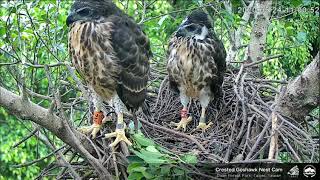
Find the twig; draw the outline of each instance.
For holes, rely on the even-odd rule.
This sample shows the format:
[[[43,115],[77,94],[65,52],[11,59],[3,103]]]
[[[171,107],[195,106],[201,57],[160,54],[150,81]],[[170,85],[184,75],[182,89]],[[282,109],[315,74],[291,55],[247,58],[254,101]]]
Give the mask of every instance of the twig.
[[[273,83],[277,83],[286,84],[289,82],[281,80],[276,80],[262,79],[254,78],[256,79],[252,78],[246,78],[245,81],[249,81],[261,83],[268,82]]]
[[[76,83],[78,87],[81,91],[83,94],[85,98],[85,99],[89,100],[89,95],[88,91],[84,88],[84,86],[81,82],[81,81],[76,75],[72,67],[67,63],[65,63],[66,66],[71,76]]]
[[[285,55],[281,54],[278,54],[280,55],[275,55],[267,57],[261,60],[250,63],[249,64],[245,64],[245,68],[246,68],[259,64],[264,62],[270,60],[282,57]]]
[[[269,150],[268,159],[275,159],[275,155],[277,151],[278,145],[278,134],[276,130],[277,128],[277,123],[278,121],[277,116],[274,111],[273,113],[272,111],[272,125],[271,123],[272,131],[271,129],[272,133],[271,140]]]
[[[115,151],[114,147],[110,147],[112,148],[112,154],[113,162],[114,166],[117,179],[119,179],[119,172],[117,164],[117,160],[115,155]]]
[[[269,162],[276,163],[280,163],[278,160],[274,159],[255,159],[253,160],[246,160],[242,161],[230,162],[230,164],[235,164],[242,163],[246,164],[247,163],[264,163]]]
[[[40,127],[36,127],[36,128],[21,140],[17,143],[16,143],[11,147],[14,148],[15,148],[21,144],[26,141],[30,138],[37,132],[38,132],[39,128]]]
[[[147,125],[158,129],[169,133],[172,134],[174,134],[180,137],[182,137],[190,140],[196,144],[202,151],[206,151],[206,149],[194,138],[193,137],[186,134],[181,133],[164,127],[163,126],[159,126],[155,124],[150,123],[147,121],[143,119],[140,119],[141,122]]]
[[[288,139],[280,132],[278,132],[282,139],[285,143],[289,149],[293,154],[294,156],[298,161],[300,164],[302,162],[300,158],[296,152],[292,147],[288,141]]]
[[[263,136],[269,127],[269,126],[271,122],[271,118],[266,118],[269,119],[265,125],[259,136],[256,141],[252,148],[245,159],[246,161],[249,160],[252,155],[256,149],[258,145],[263,137]]]
[[[27,167],[39,162],[44,160],[54,155],[59,151],[64,148],[66,147],[64,146],[61,147],[57,149],[45,156],[41,158],[34,160],[33,161],[22,164],[16,165],[12,165],[13,168],[20,168]]]
[[[0,66],[6,66],[15,65],[21,63],[18,61],[14,62],[6,63],[0,63]]]
[[[155,19],[160,18],[166,15],[177,13],[188,11],[192,11],[192,10],[201,8],[205,7],[209,7],[213,5],[212,3],[208,3],[206,4],[205,4],[202,6],[192,8],[179,10],[173,11],[166,13],[156,16],[148,18],[141,22],[139,23],[144,23],[151,20]]]
[[[45,68],[45,66],[50,67],[55,67],[62,66],[65,64],[61,62],[58,63],[54,64],[47,64],[43,65],[39,64],[23,63],[21,64],[23,65],[35,68]]]

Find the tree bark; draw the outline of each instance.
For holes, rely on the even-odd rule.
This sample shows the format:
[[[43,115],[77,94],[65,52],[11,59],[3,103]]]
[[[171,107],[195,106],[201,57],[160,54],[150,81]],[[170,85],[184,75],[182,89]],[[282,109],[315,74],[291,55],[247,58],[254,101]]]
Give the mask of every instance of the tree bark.
[[[67,130],[64,126],[61,118],[51,113],[46,109],[38,105],[33,103],[28,100],[25,100],[21,97],[13,93],[2,87],[0,87],[0,105],[6,109],[11,114],[15,115],[20,118],[24,120],[30,120],[43,127],[47,129],[63,141],[72,147],[74,147],[74,141],[70,135],[71,132]],[[75,135],[82,143],[82,144],[90,153],[94,152],[94,148],[90,144],[86,137],[74,129],[72,130]]]
[[[248,24],[250,17],[252,13],[252,9],[254,4],[254,1],[250,1],[249,5],[243,7],[245,10],[241,20],[240,25],[236,31],[232,31],[232,35],[231,39],[233,40],[232,44],[228,50],[227,56],[226,59],[227,64],[228,64],[232,61],[235,61],[239,49],[241,45],[241,41],[243,33],[244,30],[246,25]],[[232,13],[232,9],[229,4],[225,1],[224,0],[224,4],[229,13]]]
[[[270,23],[270,19],[272,6],[272,1],[270,0],[258,0],[255,4],[254,18],[254,22],[250,38],[250,40],[247,53],[246,63],[250,63],[258,61],[264,58],[264,50],[266,42],[266,39],[268,27]],[[253,71],[257,73],[254,74],[260,74],[258,68],[254,67],[252,67]]]
[[[301,75],[297,77],[292,81],[291,81],[283,92],[278,99],[277,102],[276,110],[284,115],[288,116],[293,118],[299,122],[303,121],[306,116],[315,108],[320,105],[320,90],[319,86],[320,78],[320,73],[319,68],[320,70],[319,51],[317,55],[313,60],[306,68]]]
[[[94,149],[87,138],[79,132],[72,126],[66,125],[61,118],[55,115],[48,110],[38,105],[33,103],[26,98],[23,98],[15,94],[0,86],[0,105],[10,112],[10,114],[13,114],[20,118],[24,120],[30,120],[43,127],[47,129],[55,135],[64,142],[69,145],[75,150],[79,153],[86,157],[88,161],[95,169],[99,175],[99,179],[113,179],[109,173],[97,159],[91,155],[95,152]]]

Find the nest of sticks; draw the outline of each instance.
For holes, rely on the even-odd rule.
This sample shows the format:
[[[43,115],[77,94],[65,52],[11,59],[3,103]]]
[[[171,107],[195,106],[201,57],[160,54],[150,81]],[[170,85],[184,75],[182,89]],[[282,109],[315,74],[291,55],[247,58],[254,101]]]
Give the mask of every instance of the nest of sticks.
[[[205,133],[192,131],[198,126],[201,110],[200,103],[196,100],[192,100],[189,107],[189,115],[193,115],[193,121],[188,126],[186,132],[179,132],[174,130],[170,123],[180,121],[180,111],[182,107],[179,96],[170,90],[167,78],[162,81],[157,98],[151,99],[152,109],[152,117],[148,117],[147,120],[140,120],[145,124],[144,133],[153,139],[158,143],[175,153],[184,153],[193,150],[199,153],[200,160],[204,162],[264,162],[277,162],[278,153],[286,152],[288,157],[287,160],[293,162],[319,162],[319,156],[318,152],[319,148],[318,139],[313,139],[306,127],[291,118],[283,116],[274,110],[275,106],[276,97],[280,92],[274,85],[285,82],[262,79],[256,79],[247,72],[245,67],[243,66],[239,69],[228,70],[225,75],[223,87],[223,97],[218,100],[213,100],[210,104],[207,110],[207,123],[212,122],[213,124]]]
[[[142,124],[142,132],[148,137],[152,139],[158,144],[170,151],[176,154],[183,154],[189,152],[197,154],[199,164],[204,163],[242,163],[265,162],[282,162],[277,159],[279,153],[285,153],[287,157],[287,162],[319,162],[319,152],[318,135],[314,139],[307,127],[290,118],[282,115],[275,111],[275,97],[280,93],[277,87],[282,81],[252,78],[244,66],[239,69],[231,68],[225,73],[223,88],[223,97],[218,100],[213,100],[210,104],[207,110],[207,123],[212,122],[213,124],[205,133],[194,131],[199,121],[201,109],[199,102],[196,100],[192,100],[189,106],[189,115],[193,115],[193,121],[187,127],[186,132],[178,131],[174,130],[170,122],[180,122],[180,111],[182,107],[180,102],[179,95],[170,90],[168,81],[165,74],[159,74],[160,71],[152,72],[154,75],[153,82],[163,78],[159,89],[154,92],[147,100],[151,110],[150,114],[139,113],[137,117]],[[113,175],[117,176],[126,174],[126,167],[129,163],[126,156],[130,153],[124,143],[120,143],[119,148],[111,150],[108,146],[112,140],[103,138],[103,134],[114,131],[114,126],[106,126],[97,138],[92,141],[99,160]],[[64,155],[69,155],[68,166],[55,162],[51,163],[47,168],[43,169],[38,178],[54,175],[59,179],[72,178],[75,171],[84,178],[98,177],[93,167],[84,159],[69,147],[65,145],[61,148]],[[201,172],[204,177],[208,177],[205,170],[201,170],[198,165],[197,172]],[[88,117],[83,119],[92,119],[89,112]],[[61,168],[59,172],[55,174],[57,168]],[[112,112],[112,108],[108,106],[109,111]],[[117,119],[113,116],[114,124]],[[89,126],[90,121],[86,122]],[[195,167],[192,167],[193,172]]]

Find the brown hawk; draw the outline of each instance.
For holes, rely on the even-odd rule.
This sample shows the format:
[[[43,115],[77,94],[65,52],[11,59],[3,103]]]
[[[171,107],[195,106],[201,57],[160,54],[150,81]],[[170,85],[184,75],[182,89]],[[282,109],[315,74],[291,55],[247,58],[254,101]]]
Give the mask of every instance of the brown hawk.
[[[146,89],[149,72],[149,59],[152,55],[150,49],[149,40],[139,26],[128,16],[123,12],[110,0],[76,0],[72,6],[68,17],[65,23],[70,27],[69,36],[69,51],[73,64],[79,73],[84,79],[89,88],[95,92],[94,104],[95,108],[93,125],[89,128],[81,129],[87,133],[91,133],[94,138],[105,120],[102,110],[102,101],[113,103],[117,117],[116,131],[105,135],[107,138],[112,137],[116,137],[114,142],[109,146],[115,146],[121,141],[125,141],[127,144],[132,145],[125,135],[125,124],[123,121],[123,113],[128,111],[135,113],[144,102],[146,95]]]
[[[226,59],[226,52],[223,44],[216,36],[207,14],[200,10],[196,10],[191,13],[182,23],[174,34],[170,41],[168,50],[167,71],[168,69],[170,87],[180,94],[180,99],[183,106],[181,113],[181,121],[178,123],[174,123],[178,131],[181,127],[185,130],[187,124],[192,120],[192,116],[188,117],[188,111],[187,109],[190,98],[194,98],[199,99],[202,108],[200,120],[197,129],[204,131],[213,123],[210,122],[207,126],[205,116],[206,109],[211,99],[219,97],[222,92],[221,87],[223,82],[223,78],[226,66],[225,57]]]

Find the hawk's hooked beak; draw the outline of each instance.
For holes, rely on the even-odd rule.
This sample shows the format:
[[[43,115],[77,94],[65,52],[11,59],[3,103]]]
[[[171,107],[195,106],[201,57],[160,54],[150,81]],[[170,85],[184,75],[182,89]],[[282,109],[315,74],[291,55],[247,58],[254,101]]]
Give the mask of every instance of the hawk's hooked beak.
[[[183,21],[179,27],[176,34],[178,36],[186,36],[187,33],[186,26],[188,26],[189,22],[188,18],[187,18],[184,20]]]
[[[179,27],[177,31],[176,36],[181,37],[179,36],[184,36],[188,33],[187,32],[184,26],[183,27]]]
[[[74,22],[77,21],[77,18],[74,17],[78,15],[77,14],[72,12],[68,15],[68,16],[66,20],[66,25],[68,26]]]

